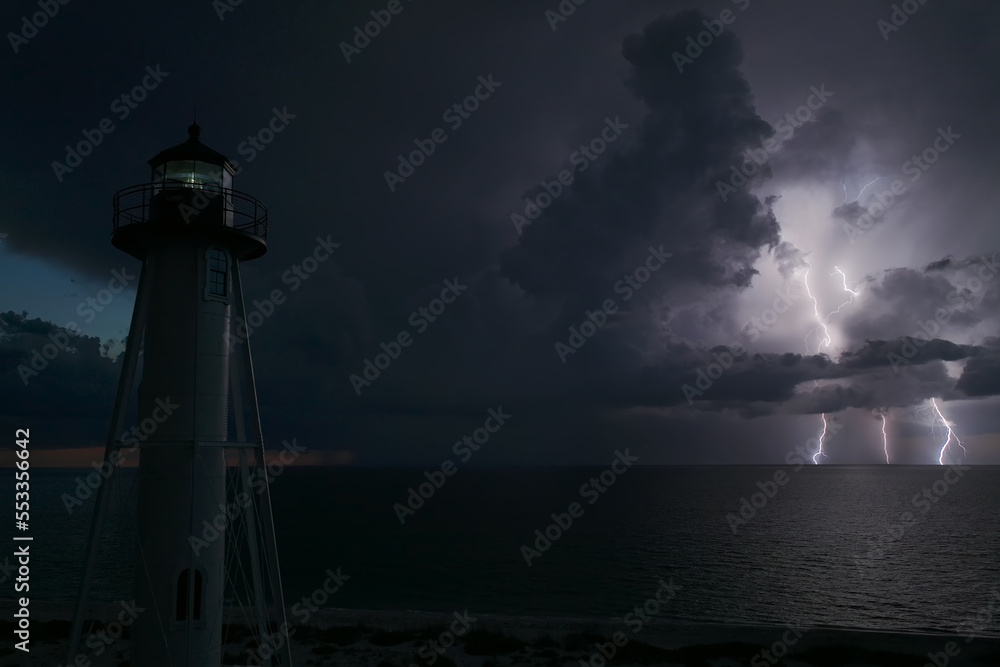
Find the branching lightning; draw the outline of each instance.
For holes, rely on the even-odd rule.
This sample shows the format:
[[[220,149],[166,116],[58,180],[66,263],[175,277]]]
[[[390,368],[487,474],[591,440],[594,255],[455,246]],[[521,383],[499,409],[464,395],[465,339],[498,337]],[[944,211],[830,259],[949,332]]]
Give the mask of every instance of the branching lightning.
[[[821,339],[817,348],[817,353],[821,347],[829,347],[831,340],[830,334],[825,322],[825,318],[821,317],[817,298],[813,295],[810,288],[808,278],[811,267],[808,263],[803,279],[806,292],[809,298],[813,303],[814,313],[818,326],[807,333],[805,340],[806,352],[809,353],[809,338],[815,332],[821,329],[823,332],[823,338]],[[822,427],[818,437],[818,450],[812,455],[813,464],[819,464],[818,457],[825,456],[824,447],[827,430],[827,422],[825,413],[821,413]],[[814,381],[814,385],[818,387],[818,382]]]
[[[945,419],[938,406],[935,399],[931,398],[930,401],[934,411],[941,422],[945,427],[947,431],[947,437],[940,450],[938,461],[940,465],[944,465],[944,456],[949,446],[953,439],[961,447],[963,454],[967,454],[967,450],[953,430],[950,422]]]
[[[822,335],[818,337],[817,352],[824,347],[829,348],[832,341],[827,323],[832,316],[839,313],[842,308],[854,302],[854,299],[860,295],[860,291],[854,290],[848,286],[846,274],[838,267],[834,267],[836,273],[840,274],[844,291],[849,294],[848,300],[844,302],[835,310],[829,313],[824,318],[820,313],[818,299],[813,295],[809,283],[809,273],[812,267],[807,264],[803,280],[807,295],[813,304],[813,313],[818,325],[808,332],[805,339],[806,353],[810,352],[809,340],[812,335],[821,331]],[[828,429],[826,414],[821,413],[822,427],[818,437],[819,445],[817,452],[812,457],[814,464],[818,464],[820,456],[826,456],[824,449],[825,439]],[[818,382],[814,381],[814,385],[818,386]]]
[[[840,274],[842,278],[842,283],[844,291],[848,292],[852,295],[852,299],[860,295],[860,292],[855,290],[850,289],[847,284],[847,279],[846,275],[842,270],[835,266],[834,268],[836,273]]]
[[[876,178],[864,186],[859,193],[856,198],[849,202],[848,199],[847,188],[845,180],[841,180],[841,183],[844,190],[844,200],[843,204],[857,202],[868,188],[876,183],[881,177],[876,175]]]
[[[843,302],[837,309],[829,313],[826,318],[827,321],[834,315],[839,313],[842,308],[853,303],[856,297],[860,296],[860,291],[854,290],[848,287],[846,274],[842,270],[835,266],[834,268],[836,273],[840,274],[844,291],[850,293],[850,296],[847,301]]]
[[[835,266],[834,271],[841,276],[843,290],[849,294],[848,300],[843,303],[834,311],[827,316],[827,321],[833,315],[839,313],[842,308],[854,302],[855,298],[860,297],[860,291],[849,287],[846,275],[839,267]],[[879,412],[882,423],[883,447],[886,463],[889,463],[887,428],[887,417],[888,411],[884,409]],[[866,188],[878,180],[877,178],[866,186]]]

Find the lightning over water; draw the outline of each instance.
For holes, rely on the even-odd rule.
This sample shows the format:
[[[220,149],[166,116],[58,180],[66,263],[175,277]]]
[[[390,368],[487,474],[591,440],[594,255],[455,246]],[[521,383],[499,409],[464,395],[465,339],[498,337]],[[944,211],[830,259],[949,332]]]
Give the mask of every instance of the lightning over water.
[[[817,353],[821,347],[830,345],[831,339],[824,318],[820,317],[818,300],[812,293],[809,284],[809,273],[812,267],[807,264],[803,279],[804,286],[808,297],[813,302],[813,312],[818,324],[818,326],[807,333],[805,340],[805,344],[807,355],[810,351],[809,340],[813,333],[822,330],[824,334],[817,347]],[[813,464],[819,464],[818,457],[825,456],[824,447],[827,430],[826,414],[822,412],[821,416],[822,424],[822,428],[818,436],[818,450],[812,455]],[[814,381],[814,386],[818,387],[818,382]]]
[[[822,428],[818,438],[819,444],[817,452],[812,457],[813,463],[819,465],[818,456],[826,456],[824,451],[825,437],[826,437],[828,424],[827,425],[826,413],[821,413],[822,424]]]
[[[889,463],[888,442],[886,427],[887,417],[887,413],[883,412],[881,415],[882,424],[883,446],[887,465]]]
[[[806,293],[813,305],[813,314],[817,322],[817,326],[808,332],[805,339],[806,353],[810,352],[809,340],[815,332],[818,338],[817,353],[821,348],[830,347],[832,341],[827,323],[832,316],[839,313],[844,307],[853,303],[855,299],[860,295],[860,291],[852,289],[848,286],[846,274],[838,267],[834,267],[835,273],[840,274],[844,291],[849,294],[848,299],[824,317],[820,313],[819,303],[817,297],[813,295],[809,283],[809,274],[812,267],[808,263],[803,278]],[[819,445],[817,451],[812,457],[814,464],[819,464],[819,457],[825,457],[825,440],[828,430],[827,414],[821,413],[822,426],[818,438]],[[813,384],[818,387],[818,381]],[[822,331],[821,337],[817,334]]]
[[[953,430],[950,422],[942,414],[936,402],[936,399],[931,398],[930,402],[938,418],[947,430],[947,436],[939,451],[938,463],[945,466],[944,457],[953,439],[963,451],[963,454],[967,454],[967,450]]]

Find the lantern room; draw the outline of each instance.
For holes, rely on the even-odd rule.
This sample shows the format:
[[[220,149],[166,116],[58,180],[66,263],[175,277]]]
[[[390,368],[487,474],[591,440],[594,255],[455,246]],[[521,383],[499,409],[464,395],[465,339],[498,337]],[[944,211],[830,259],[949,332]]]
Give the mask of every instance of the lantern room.
[[[186,142],[162,151],[149,161],[152,168],[152,183],[164,186],[181,186],[196,189],[231,189],[235,169],[225,156],[217,152],[200,142],[200,128],[196,123],[188,128],[189,138]]]
[[[151,179],[149,183],[124,189],[115,195],[113,245],[139,259],[145,258],[152,245],[183,237],[207,238],[231,247],[235,257],[244,260],[260,257],[267,251],[267,207],[253,197],[232,189],[236,168],[224,155],[200,142],[201,128],[195,123],[189,127],[187,141],[162,151],[150,160]]]

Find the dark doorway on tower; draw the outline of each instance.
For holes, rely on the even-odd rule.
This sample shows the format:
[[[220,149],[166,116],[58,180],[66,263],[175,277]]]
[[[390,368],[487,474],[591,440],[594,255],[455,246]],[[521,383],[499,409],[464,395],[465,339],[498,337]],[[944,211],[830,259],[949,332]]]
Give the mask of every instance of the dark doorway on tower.
[[[176,600],[177,599],[175,621],[184,621],[188,619],[189,613],[192,620],[197,621],[201,619],[203,577],[200,570],[194,568],[193,595],[189,599],[189,590],[190,586],[189,577],[190,569],[185,569],[178,576]]]

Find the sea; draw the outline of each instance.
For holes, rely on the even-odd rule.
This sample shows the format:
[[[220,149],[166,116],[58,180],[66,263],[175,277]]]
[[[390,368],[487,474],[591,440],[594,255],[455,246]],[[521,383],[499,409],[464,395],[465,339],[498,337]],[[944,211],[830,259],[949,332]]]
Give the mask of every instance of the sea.
[[[774,625],[912,632],[963,632],[983,609],[994,612],[979,634],[1000,636],[1000,467],[894,466],[751,466],[627,467],[612,476],[602,467],[463,469],[443,478],[417,468],[289,468],[272,481],[273,510],[286,603],[291,605],[320,589],[331,574],[340,574],[342,585],[324,604],[331,609],[458,612],[562,618],[620,618],[653,597],[664,583],[677,591],[659,615],[680,622]],[[32,471],[32,594],[35,599],[69,602],[77,597],[94,496],[68,510],[65,502],[87,470],[52,469]],[[124,469],[104,533],[93,595],[98,600],[132,599],[134,470]],[[12,474],[0,495],[14,495]]]

